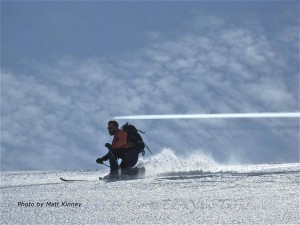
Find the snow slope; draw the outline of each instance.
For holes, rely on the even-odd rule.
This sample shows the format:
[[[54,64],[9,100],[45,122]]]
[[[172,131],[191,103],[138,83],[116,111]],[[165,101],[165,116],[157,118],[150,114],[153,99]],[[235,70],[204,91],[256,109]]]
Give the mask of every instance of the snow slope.
[[[197,163],[191,159],[185,161],[173,159],[163,170],[156,157],[142,163],[146,166],[147,176],[143,179],[109,182],[101,181],[97,178],[106,174],[107,170],[46,171],[1,172],[1,224],[154,224],[300,224],[299,205],[299,192],[300,164],[276,164],[225,166],[206,160]],[[59,178],[83,179],[87,181],[69,182],[63,182]],[[191,169],[186,165],[192,165]],[[155,173],[155,169],[160,172]]]

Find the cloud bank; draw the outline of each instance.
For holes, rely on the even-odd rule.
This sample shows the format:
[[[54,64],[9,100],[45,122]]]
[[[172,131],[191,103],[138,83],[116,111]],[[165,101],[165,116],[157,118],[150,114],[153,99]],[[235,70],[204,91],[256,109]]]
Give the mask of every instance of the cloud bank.
[[[244,23],[230,24],[224,18],[209,16],[196,17],[184,30],[172,37],[153,31],[147,33],[148,44],[138,51],[125,53],[104,58],[79,59],[74,57],[60,58],[53,62],[39,62],[31,63],[31,72],[17,73],[11,68],[2,68],[1,93],[1,170],[61,169],[96,168],[95,159],[106,153],[103,144],[112,140],[107,133],[106,124],[109,119],[118,115],[225,113],[280,112],[299,112],[299,28],[292,24],[284,24],[277,28],[277,32],[272,34],[258,25],[254,26]],[[140,121],[133,121],[139,129],[147,131],[145,141],[154,153],[158,153],[164,148],[171,148],[179,155],[186,155],[196,152],[211,154],[218,162],[294,162],[299,160],[299,119],[272,119],[254,120],[218,120],[200,121],[196,120]]]

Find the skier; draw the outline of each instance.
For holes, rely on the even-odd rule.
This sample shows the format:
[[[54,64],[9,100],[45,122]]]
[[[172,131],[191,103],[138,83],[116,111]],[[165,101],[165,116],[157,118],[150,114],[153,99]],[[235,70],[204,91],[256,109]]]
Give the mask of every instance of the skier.
[[[120,165],[121,171],[121,175],[125,175],[129,170],[130,168],[134,167],[137,162],[140,151],[128,142],[127,137],[127,132],[120,130],[117,122],[113,120],[108,122],[108,131],[110,135],[114,137],[111,144],[107,143],[105,145],[108,149],[108,153],[102,157],[97,159],[96,162],[103,165],[103,161],[109,160],[110,168],[110,173],[104,178],[119,178],[118,171],[118,158],[122,159]]]

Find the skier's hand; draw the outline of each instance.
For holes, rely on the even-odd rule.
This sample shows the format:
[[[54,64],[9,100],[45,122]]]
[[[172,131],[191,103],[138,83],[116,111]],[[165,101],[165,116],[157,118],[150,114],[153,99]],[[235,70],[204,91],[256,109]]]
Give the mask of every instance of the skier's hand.
[[[96,161],[97,163],[102,164],[103,164],[103,160],[104,161],[102,158],[98,158]]]
[[[105,146],[106,148],[111,149],[112,147],[112,145],[108,143],[106,143]]]

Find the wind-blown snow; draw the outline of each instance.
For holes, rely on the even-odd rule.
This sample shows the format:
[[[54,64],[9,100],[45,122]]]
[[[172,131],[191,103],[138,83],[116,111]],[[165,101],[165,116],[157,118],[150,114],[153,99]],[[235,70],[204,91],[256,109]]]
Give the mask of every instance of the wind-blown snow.
[[[191,153],[191,155],[185,158],[177,156],[172,150],[168,148],[164,148],[160,153],[153,156],[144,160],[142,159],[138,162],[138,166],[145,166],[147,169],[147,175],[155,175],[163,173],[175,172],[184,171],[186,172],[191,171],[196,171],[200,169],[208,171],[212,170],[217,164],[212,157],[199,153]]]
[[[109,182],[101,181],[97,178],[106,174],[107,170],[40,171],[8,172],[1,172],[1,224],[157,224],[299,224],[300,220],[299,209],[299,187],[300,163],[288,164],[234,165],[220,165],[208,156],[198,154],[187,158],[176,156],[174,152],[169,149],[164,149],[162,153],[138,162],[146,167],[147,175],[143,179]],[[60,181],[59,177],[74,179],[82,179],[87,181],[69,182]]]

